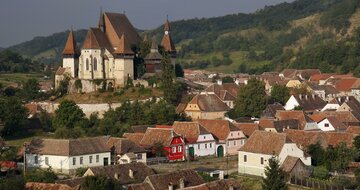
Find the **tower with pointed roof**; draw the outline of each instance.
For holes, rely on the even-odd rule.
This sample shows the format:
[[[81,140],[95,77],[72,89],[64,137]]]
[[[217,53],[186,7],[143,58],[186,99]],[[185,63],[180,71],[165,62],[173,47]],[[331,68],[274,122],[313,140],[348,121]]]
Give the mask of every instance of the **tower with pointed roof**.
[[[154,74],[160,72],[161,70],[161,66],[160,66],[162,58],[163,58],[161,54],[160,54],[158,50],[158,46],[156,42],[155,38],[152,39],[152,44],[151,49],[149,54],[144,58],[145,64],[146,73],[150,74]]]
[[[63,60],[63,64],[62,67],[66,69],[70,72],[70,76],[74,78],[78,77],[79,59],[80,53],[74,36],[74,32],[71,30],[68,37],[65,47],[62,53]]]
[[[176,56],[177,54],[175,46],[173,42],[170,34],[171,30],[171,25],[168,19],[167,19],[164,25],[164,36],[163,36],[161,45],[163,46],[165,51],[170,55],[171,59],[171,63],[175,66],[176,60]]]
[[[114,62],[115,60],[114,69],[114,76],[117,76],[115,82],[119,84],[123,84],[125,85],[129,79],[134,80],[134,60],[133,62],[134,56],[134,52],[133,52],[125,34],[123,33],[121,37],[119,45],[116,48],[114,52]]]

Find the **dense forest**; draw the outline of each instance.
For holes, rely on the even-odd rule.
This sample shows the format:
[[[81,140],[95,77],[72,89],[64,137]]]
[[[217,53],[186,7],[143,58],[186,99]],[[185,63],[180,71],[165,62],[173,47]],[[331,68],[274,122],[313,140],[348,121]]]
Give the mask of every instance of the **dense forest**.
[[[178,49],[178,61],[186,68],[197,68],[225,72],[241,72],[258,73],[271,70],[280,70],[286,68],[319,68],[325,72],[340,72],[345,73],[355,68],[359,72],[360,68],[357,64],[359,57],[357,51],[360,32],[356,29],[360,26],[360,10],[358,9],[360,1],[356,0],[297,0],[291,3],[283,3],[273,6],[269,6],[250,14],[239,13],[221,17],[207,18],[197,18],[172,22],[172,37]],[[33,40],[11,47],[9,49],[46,62],[59,62],[61,51],[66,41],[67,31],[46,37],[38,37]],[[153,30],[144,32],[151,36],[155,36],[159,43],[163,33],[163,25]],[[87,30],[80,30],[75,33],[77,41],[82,43]]]
[[[22,57],[20,54],[16,53],[7,50],[5,51],[1,51],[0,54],[0,72],[7,72],[20,73],[35,72],[39,72],[44,69],[44,65],[36,61],[30,60],[32,59]]]

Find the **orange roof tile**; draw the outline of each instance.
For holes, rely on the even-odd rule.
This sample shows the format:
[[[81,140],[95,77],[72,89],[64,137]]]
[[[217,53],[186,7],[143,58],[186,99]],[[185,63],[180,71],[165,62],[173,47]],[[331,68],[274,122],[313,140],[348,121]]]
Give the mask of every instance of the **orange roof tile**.
[[[78,49],[76,41],[74,35],[73,31],[71,30],[68,37],[64,50],[63,49],[62,55],[78,55],[80,54]]]
[[[344,78],[346,79],[342,79],[337,82],[336,81],[335,87],[337,90],[342,91],[351,91],[352,86],[356,83],[357,79],[355,78]]]
[[[123,55],[127,54],[125,55],[133,55],[134,53],[131,48],[130,44],[127,43],[127,40],[125,34],[122,34],[121,39],[120,37],[120,42],[117,48],[114,52],[116,54]]]
[[[259,125],[255,123],[234,123],[234,125],[238,128],[248,137],[249,137],[257,130],[259,130]]]
[[[231,131],[235,131],[240,130],[227,120],[208,120],[202,119],[197,121],[200,123],[201,127],[202,126],[207,130],[213,134],[218,140],[226,140],[230,132]]]

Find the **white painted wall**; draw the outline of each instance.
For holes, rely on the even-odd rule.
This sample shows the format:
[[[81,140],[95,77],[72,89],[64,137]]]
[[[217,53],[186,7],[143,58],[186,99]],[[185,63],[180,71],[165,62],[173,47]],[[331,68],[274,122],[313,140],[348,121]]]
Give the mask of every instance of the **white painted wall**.
[[[227,142],[226,147],[228,154],[232,155],[236,155],[238,153],[238,149],[242,147],[245,143],[246,139],[246,137],[242,131],[240,130],[238,131],[231,131],[228,136],[227,138]]]
[[[305,157],[304,152],[299,148],[298,147],[295,143],[285,143],[285,144],[282,149],[279,155],[279,159],[281,164],[283,163],[287,156],[291,156],[300,158],[305,165],[310,166],[311,164],[311,157]]]
[[[306,124],[304,128],[304,130],[319,130],[320,129],[316,122],[310,122],[306,123]]]
[[[27,154],[26,157],[26,163],[28,167],[47,168],[51,167],[55,172],[64,173],[69,173],[74,170],[78,168],[86,167],[103,166],[104,162],[104,158],[108,158],[108,164],[110,165],[111,160],[110,153],[111,152],[107,152],[105,153],[89,154],[85,155],[75,156],[61,156],[49,155]],[[35,156],[38,156],[38,164],[35,164]],[[80,164],[80,157],[82,157],[84,163]],[[96,155],[99,155],[99,160],[97,163],[96,159]],[[47,156],[48,160],[48,166],[45,162]],[[77,159],[76,160],[75,165],[73,163],[73,158]],[[92,163],[90,163],[90,156],[92,156]]]
[[[194,152],[195,156],[204,156],[215,155],[216,153],[216,142],[212,134],[206,134],[202,135],[199,135],[199,136],[195,144],[189,144],[188,147],[194,147]]]
[[[327,103],[321,111],[330,110],[336,110],[341,106],[339,104],[335,103],[336,104],[329,103],[328,104]]]
[[[335,131],[335,129],[332,124],[331,124],[327,118],[325,118],[325,119],[321,121],[318,123],[318,128],[319,126],[320,130],[325,131]]]
[[[292,95],[286,103],[284,107],[285,110],[292,110],[296,107],[300,105],[299,104],[293,95]]]

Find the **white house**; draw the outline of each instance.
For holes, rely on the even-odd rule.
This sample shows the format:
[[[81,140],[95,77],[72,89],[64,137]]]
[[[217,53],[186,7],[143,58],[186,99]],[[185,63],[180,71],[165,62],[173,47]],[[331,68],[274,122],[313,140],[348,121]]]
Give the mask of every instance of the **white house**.
[[[226,120],[208,120],[202,119],[197,121],[215,137],[217,141],[216,148],[216,155],[220,157],[221,157],[227,154],[230,155],[235,155],[237,154],[237,150],[244,145],[246,141],[246,137],[242,130],[238,128],[233,124],[230,122]]]
[[[198,123],[199,122],[174,122],[173,127],[174,131],[178,134],[184,137],[188,151],[189,156],[192,157],[203,156],[216,155],[216,141],[212,134]]]
[[[321,110],[326,104],[326,102],[322,99],[316,95],[303,95],[299,94],[301,95],[292,95],[286,103],[284,107],[286,111],[287,110],[293,110],[297,107],[301,107],[304,111],[314,111]]]
[[[318,122],[318,127],[323,131],[345,131],[347,128],[344,124],[339,121],[334,117],[327,117]]]
[[[238,156],[238,172],[242,174],[246,174],[260,176],[265,176],[264,172],[270,158],[275,157],[279,160],[281,166],[287,156],[291,156],[295,157],[300,158],[305,165],[310,166],[311,164],[311,157],[305,157],[304,152],[294,143],[287,139],[286,134],[282,133],[275,133],[263,131],[255,131],[245,144],[244,146],[239,149]]]
[[[101,166],[105,166],[110,164],[110,151],[102,137],[95,137],[93,138],[67,139],[36,139],[32,140],[30,144],[26,149],[26,167],[33,168],[47,168],[51,167],[55,172],[68,174],[79,168],[88,167]]]

